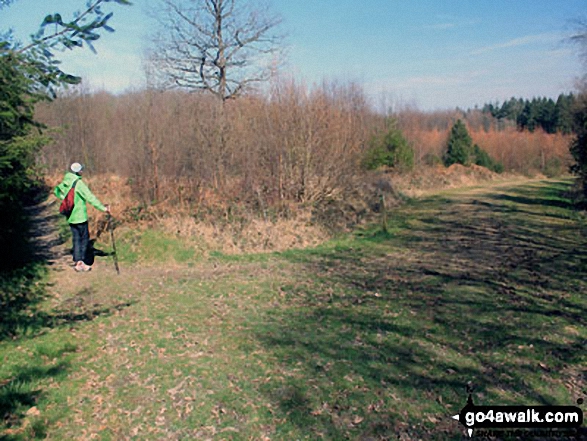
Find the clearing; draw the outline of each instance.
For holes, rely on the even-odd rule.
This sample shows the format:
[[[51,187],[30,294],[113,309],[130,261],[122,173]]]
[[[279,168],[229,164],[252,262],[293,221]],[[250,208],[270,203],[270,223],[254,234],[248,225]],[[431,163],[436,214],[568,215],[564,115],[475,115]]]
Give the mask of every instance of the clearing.
[[[27,279],[28,298],[11,322],[0,325],[0,440],[48,439],[53,440],[128,440],[461,439],[465,430],[450,418],[466,404],[468,383],[476,405],[541,404],[576,405],[578,398],[587,398],[587,222],[565,196],[571,181],[543,180],[447,191],[407,203],[390,214],[387,233],[373,227],[311,249],[240,256],[215,255],[209,258],[162,262],[122,263],[119,277],[109,257],[99,257],[94,271],[77,275],[68,266],[61,248],[56,258],[54,242],[45,247],[52,260],[48,274]],[[110,246],[107,236],[100,249]],[[55,238],[47,231],[45,242]]]

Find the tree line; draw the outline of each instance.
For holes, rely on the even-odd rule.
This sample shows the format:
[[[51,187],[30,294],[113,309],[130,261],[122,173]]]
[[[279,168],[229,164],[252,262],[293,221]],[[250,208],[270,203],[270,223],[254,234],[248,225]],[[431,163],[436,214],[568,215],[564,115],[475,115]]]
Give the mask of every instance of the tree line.
[[[312,88],[290,77],[272,80],[266,93],[248,94],[237,99],[224,102],[205,92],[165,91],[151,89],[115,96],[104,92],[94,93],[83,88],[70,91],[52,102],[39,104],[36,116],[47,126],[61,128],[52,134],[53,142],[40,152],[38,159],[50,172],[61,170],[66,163],[74,159],[82,160],[92,172],[115,174],[129,178],[139,199],[147,203],[171,198],[181,202],[219,199],[258,202],[261,197],[266,205],[280,204],[285,201],[308,202],[320,201],[353,186],[352,177],[360,177],[368,170],[384,166],[393,171],[408,171],[419,167],[451,162],[445,160],[451,130],[458,120],[472,140],[461,163],[481,165],[497,171],[503,170],[521,173],[540,171],[549,174],[564,171],[569,159],[569,135],[549,134],[542,131],[497,130],[497,119],[479,112],[437,112],[433,114],[412,110],[383,115],[373,109],[363,89],[355,84],[324,83]],[[486,131],[481,116],[491,123]]]
[[[576,131],[574,116],[574,111],[577,101],[576,94],[571,93],[567,94],[560,94],[555,102],[552,98],[543,97],[530,99],[516,98],[512,97],[511,99],[502,103],[494,103],[485,104],[482,109],[482,113],[489,114],[499,120],[505,120],[514,122],[520,130],[526,130],[533,131],[539,128],[550,134],[557,133],[570,134]]]

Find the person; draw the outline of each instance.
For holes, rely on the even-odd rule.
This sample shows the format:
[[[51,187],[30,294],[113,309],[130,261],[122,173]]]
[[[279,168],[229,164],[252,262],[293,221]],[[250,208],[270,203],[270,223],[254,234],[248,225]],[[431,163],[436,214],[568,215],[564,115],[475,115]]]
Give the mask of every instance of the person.
[[[67,171],[61,183],[55,187],[54,192],[55,196],[63,200],[75,182],[74,207],[68,221],[72,233],[73,245],[73,259],[75,263],[74,270],[78,272],[90,271],[92,267],[85,262],[89,244],[89,238],[88,217],[86,203],[87,202],[102,212],[110,213],[110,207],[101,203],[82,180],[82,175],[83,166],[76,162],[71,164],[70,171]]]

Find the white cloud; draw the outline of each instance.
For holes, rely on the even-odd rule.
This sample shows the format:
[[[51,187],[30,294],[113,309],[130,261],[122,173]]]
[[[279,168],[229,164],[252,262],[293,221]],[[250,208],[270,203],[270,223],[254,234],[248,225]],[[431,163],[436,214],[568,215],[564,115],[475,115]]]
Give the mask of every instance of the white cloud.
[[[438,31],[447,30],[468,27],[473,26],[479,23],[479,20],[475,19],[467,19],[460,17],[452,16],[443,14],[436,17],[437,23],[428,24],[418,27],[418,30],[440,30]]]
[[[552,32],[550,33],[546,33],[534,35],[529,35],[513,39],[503,43],[482,47],[471,52],[471,55],[478,55],[489,52],[515,47],[539,44],[550,44],[559,43],[563,40],[563,36],[559,33]]]
[[[456,23],[440,23],[436,24],[428,25],[423,25],[421,29],[426,30],[446,30],[451,29],[456,27]]]
[[[377,82],[373,82],[367,85],[368,89],[379,90],[385,90],[389,88],[399,90],[411,89],[419,87],[457,87],[474,82],[488,72],[477,70],[475,71],[462,72],[457,74],[435,75],[429,75],[415,76],[403,78],[392,78]]]

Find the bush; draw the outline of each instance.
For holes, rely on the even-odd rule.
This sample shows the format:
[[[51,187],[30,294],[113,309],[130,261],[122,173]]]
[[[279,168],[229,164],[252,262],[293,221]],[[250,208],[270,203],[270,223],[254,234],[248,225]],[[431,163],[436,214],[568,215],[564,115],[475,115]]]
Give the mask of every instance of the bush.
[[[414,150],[405,138],[400,130],[393,126],[385,133],[373,136],[370,142],[370,146],[364,158],[364,166],[368,169],[375,169],[383,166],[387,166],[402,171],[408,171],[414,168]]]
[[[439,165],[443,163],[442,159],[440,157],[433,153],[429,152],[430,153],[426,153],[422,159],[423,164],[427,166],[435,166]]]
[[[491,158],[489,154],[483,149],[476,144],[475,144],[473,149],[474,161],[475,164],[486,168],[497,173],[502,173],[504,170],[504,166],[500,163]]]

